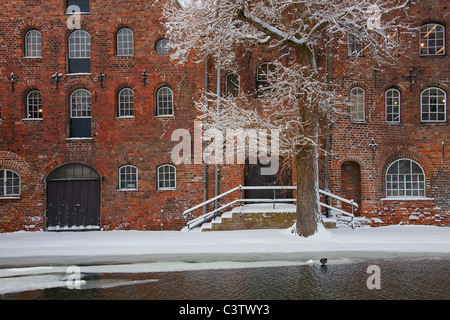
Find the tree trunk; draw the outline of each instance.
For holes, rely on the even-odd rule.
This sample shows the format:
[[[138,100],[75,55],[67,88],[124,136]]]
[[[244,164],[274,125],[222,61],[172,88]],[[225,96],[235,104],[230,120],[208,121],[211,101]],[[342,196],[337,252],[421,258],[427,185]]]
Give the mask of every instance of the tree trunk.
[[[307,104],[308,99],[305,96],[298,105],[299,117],[299,136],[308,137],[309,140],[305,140],[305,144],[297,147],[294,161],[296,166],[297,186],[296,227],[296,232],[298,236],[308,237],[316,233],[318,229],[318,224],[320,217],[319,185],[318,176],[318,140],[319,110],[317,103]],[[311,66],[310,73],[314,72],[314,52],[305,45],[297,48],[296,53],[296,59],[298,64]]]
[[[308,237],[316,233],[318,229],[318,225],[320,214],[318,175],[318,154],[317,145],[315,145],[310,143],[300,149],[295,157],[295,161],[297,182],[297,188],[296,225],[296,232],[298,236]],[[317,125],[310,129],[317,131]]]

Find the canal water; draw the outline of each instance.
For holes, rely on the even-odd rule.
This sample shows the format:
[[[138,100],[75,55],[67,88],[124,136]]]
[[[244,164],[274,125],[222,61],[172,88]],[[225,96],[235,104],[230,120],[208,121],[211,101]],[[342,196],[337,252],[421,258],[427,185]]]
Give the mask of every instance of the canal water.
[[[198,270],[192,271],[144,273],[113,273],[91,274],[84,278],[86,282],[81,289],[70,289],[66,287],[1,294],[0,300],[305,300],[417,300],[450,300],[450,259],[438,258],[398,258],[396,259],[370,260],[348,263],[338,263],[328,262],[324,267],[319,263],[279,267]],[[368,288],[377,284],[379,288]]]

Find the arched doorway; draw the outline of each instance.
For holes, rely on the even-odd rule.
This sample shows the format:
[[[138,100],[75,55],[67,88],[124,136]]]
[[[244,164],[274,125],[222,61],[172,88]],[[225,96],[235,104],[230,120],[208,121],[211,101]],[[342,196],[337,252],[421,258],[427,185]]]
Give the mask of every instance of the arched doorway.
[[[51,172],[47,179],[47,204],[46,227],[47,231],[66,231],[89,230],[96,230],[100,229],[100,191],[101,179],[99,174],[91,168],[82,164],[68,164],[60,167]]]
[[[361,171],[360,166],[357,162],[351,161],[347,161],[341,165],[341,184],[342,196],[347,199],[352,199],[358,203],[358,208],[353,208],[353,213],[358,216],[361,214],[362,191],[361,190]],[[343,202],[343,210],[348,212],[352,212],[352,206]]]

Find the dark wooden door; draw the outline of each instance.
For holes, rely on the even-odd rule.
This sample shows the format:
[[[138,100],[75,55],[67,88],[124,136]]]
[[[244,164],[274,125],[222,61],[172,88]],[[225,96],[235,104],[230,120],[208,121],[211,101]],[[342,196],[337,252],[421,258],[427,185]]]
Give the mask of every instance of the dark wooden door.
[[[91,169],[78,164],[64,166],[54,172],[47,181],[47,210],[46,223],[48,231],[62,231],[93,230],[100,229],[100,177]]]
[[[280,172],[275,175],[261,175],[261,168],[264,166],[260,163],[256,165],[248,165],[247,163],[246,169],[245,182],[245,186],[291,186],[291,171],[286,171]],[[269,199],[292,198],[292,194],[293,194],[291,190],[276,190],[274,193],[274,190],[245,190],[245,199]]]

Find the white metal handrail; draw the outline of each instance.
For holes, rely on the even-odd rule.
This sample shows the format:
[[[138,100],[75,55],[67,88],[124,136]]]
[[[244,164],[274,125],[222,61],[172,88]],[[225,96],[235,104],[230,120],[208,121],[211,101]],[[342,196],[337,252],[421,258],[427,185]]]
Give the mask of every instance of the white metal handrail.
[[[216,217],[217,212],[219,212],[237,203],[246,202],[266,202],[270,203],[283,202],[295,202],[296,198],[290,199],[281,198],[277,199],[245,199],[241,198],[229,202],[224,205],[194,219],[189,221],[187,224],[189,230],[194,228]],[[298,186],[243,186],[241,185],[231,189],[217,196],[199,204],[183,212],[183,217],[189,217],[190,213],[222,198],[236,191],[249,190],[296,190]],[[352,205],[352,212],[354,207],[358,208],[358,204],[352,200],[349,200],[320,189],[319,193],[337,200]],[[353,213],[349,213],[343,210],[321,202],[320,205],[326,208],[334,210],[342,214],[352,217],[354,217]]]

